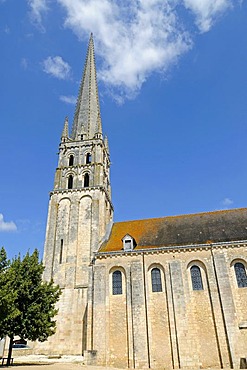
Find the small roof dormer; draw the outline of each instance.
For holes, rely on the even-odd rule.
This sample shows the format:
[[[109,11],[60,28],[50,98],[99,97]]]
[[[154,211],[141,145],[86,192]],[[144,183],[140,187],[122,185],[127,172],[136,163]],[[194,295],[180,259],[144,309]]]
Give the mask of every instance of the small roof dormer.
[[[123,250],[126,251],[131,251],[135,248],[136,244],[135,240],[131,235],[127,234],[122,238],[123,246]]]

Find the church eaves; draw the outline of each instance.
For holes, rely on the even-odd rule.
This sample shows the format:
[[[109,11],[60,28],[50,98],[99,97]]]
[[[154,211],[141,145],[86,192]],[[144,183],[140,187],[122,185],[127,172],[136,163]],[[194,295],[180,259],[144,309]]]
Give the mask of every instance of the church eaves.
[[[80,140],[83,136],[83,139],[90,139],[94,138],[96,133],[102,133],[99,101],[98,94],[97,80],[95,58],[93,38],[93,35],[91,34],[88,47],[86,61],[83,75],[79,91],[75,113],[72,131],[72,140]]]

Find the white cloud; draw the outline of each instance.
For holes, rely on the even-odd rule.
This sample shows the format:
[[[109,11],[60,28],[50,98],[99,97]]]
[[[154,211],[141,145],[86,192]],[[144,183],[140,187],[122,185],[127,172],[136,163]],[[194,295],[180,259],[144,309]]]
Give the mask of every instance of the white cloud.
[[[227,207],[233,204],[234,202],[229,198],[227,197],[223,199],[222,204],[222,205]]]
[[[30,8],[30,15],[32,22],[41,30],[39,31],[45,32],[45,29],[42,24],[42,18],[44,14],[48,11],[48,1],[50,0],[27,0],[27,2]]]
[[[49,56],[49,57],[45,59],[42,63],[43,69],[44,72],[53,76],[59,79],[68,79],[70,78],[71,68],[68,63],[63,60],[61,56],[57,56],[53,57]]]
[[[13,221],[7,222],[4,221],[3,213],[2,215],[0,212],[0,232],[6,232],[15,231],[17,230],[17,226],[16,225]]]
[[[107,0],[57,0],[66,10],[65,26],[70,27],[78,37],[89,36],[90,32],[94,32],[97,53],[102,57],[103,67],[97,75],[111,88],[117,88],[119,94],[131,96],[138,92],[142,85],[151,73],[155,71],[160,71],[164,73],[177,61],[178,57],[189,49],[192,43],[188,33],[183,30],[179,23],[175,10],[171,5],[175,0],[141,0],[134,2],[130,0],[119,1]]]
[[[75,96],[65,96],[63,95],[59,97],[60,100],[68,104],[70,104],[75,105],[77,101],[77,97]]]
[[[200,32],[208,32],[217,19],[231,7],[241,4],[241,0],[128,0],[55,0],[65,10],[65,26],[69,28],[81,39],[89,38],[89,33],[93,32],[96,45],[96,52],[103,62],[101,68],[98,72],[98,76],[115,95],[118,101],[122,101],[126,96],[130,98],[136,95],[147,78],[154,72],[161,72],[164,76],[168,73],[170,68],[176,64],[179,58],[192,47],[193,31],[189,24],[188,29],[184,29],[181,9],[182,5],[185,11],[193,14],[197,26]],[[42,16],[47,12],[49,0],[27,0],[31,8],[33,19],[41,26]],[[52,64],[55,60],[51,58],[46,62]],[[56,72],[47,72],[56,76]]]
[[[183,0],[185,7],[193,12],[196,18],[196,23],[198,27],[201,32],[205,32],[209,31],[216,19],[220,16],[229,8],[233,6],[232,0]]]

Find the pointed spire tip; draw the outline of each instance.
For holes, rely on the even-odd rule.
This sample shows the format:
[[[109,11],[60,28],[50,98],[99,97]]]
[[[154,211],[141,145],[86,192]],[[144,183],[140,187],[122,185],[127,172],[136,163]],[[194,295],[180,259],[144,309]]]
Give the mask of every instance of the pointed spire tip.
[[[64,122],[64,126],[62,134],[63,139],[64,138],[68,138],[68,116],[66,116]]]
[[[99,98],[98,93],[97,78],[95,58],[93,38],[93,33],[91,32],[90,38],[88,46],[85,65],[78,96],[75,112],[71,139],[78,139],[83,131],[88,139],[92,139],[96,133],[102,133],[100,113]]]

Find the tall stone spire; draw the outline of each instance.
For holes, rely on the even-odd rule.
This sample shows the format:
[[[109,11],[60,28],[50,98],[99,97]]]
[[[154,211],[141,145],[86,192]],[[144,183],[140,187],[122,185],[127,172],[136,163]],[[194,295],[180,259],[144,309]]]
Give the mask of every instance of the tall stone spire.
[[[83,75],[80,87],[74,119],[72,133],[72,140],[93,139],[99,128],[100,110],[98,94],[97,79],[96,74],[95,55],[94,50],[93,35],[91,34],[88,47],[86,61]]]
[[[59,313],[56,319],[56,333],[42,348],[47,353],[56,354],[61,349],[63,354],[81,354],[85,349],[86,356],[90,356],[93,340],[92,334],[93,312],[92,297],[92,282],[94,263],[94,254],[99,248],[106,234],[110,232],[113,215],[113,206],[111,200],[110,169],[111,164],[108,146],[103,138],[96,77],[93,40],[91,35],[88,48],[84,72],[79,92],[73,125],[72,136],[69,136],[68,120],[66,116],[59,146],[59,156],[55,176],[54,187],[50,197],[43,262],[45,266],[44,279],[48,281],[52,278],[55,284],[59,284],[63,289],[62,297],[58,304]],[[66,345],[61,345],[61,338],[66,338]]]

